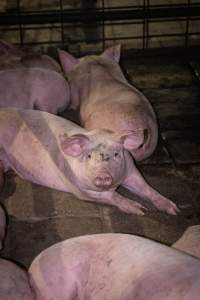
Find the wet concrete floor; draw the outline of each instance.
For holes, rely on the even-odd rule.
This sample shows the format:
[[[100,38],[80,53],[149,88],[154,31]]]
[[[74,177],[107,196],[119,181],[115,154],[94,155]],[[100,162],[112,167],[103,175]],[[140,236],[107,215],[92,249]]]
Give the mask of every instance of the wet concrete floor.
[[[128,215],[114,207],[78,200],[74,195],[46,188],[21,179],[11,172],[6,174],[6,183],[4,189],[0,195],[0,201],[6,209],[8,214],[8,227],[2,256],[17,261],[28,268],[33,258],[43,249],[57,242],[76,236],[96,233],[117,232],[135,234],[156,240],[169,245],[176,241],[188,226],[200,223],[200,88],[200,84],[188,63],[183,60],[157,59],[121,60],[128,77],[150,100],[156,112],[159,121],[160,137],[157,149],[151,157],[137,166],[148,182],[161,193],[175,202],[181,210],[177,216],[173,216],[162,213],[151,207],[144,217]],[[137,201],[136,196],[120,189],[122,193]],[[194,66],[199,66],[196,60]]]

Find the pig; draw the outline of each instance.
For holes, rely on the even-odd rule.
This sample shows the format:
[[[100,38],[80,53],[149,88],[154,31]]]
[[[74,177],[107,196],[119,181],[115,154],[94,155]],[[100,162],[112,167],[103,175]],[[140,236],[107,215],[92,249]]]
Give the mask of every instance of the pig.
[[[80,116],[82,125],[87,129],[104,128],[119,132],[129,130],[135,134],[137,142],[131,152],[136,161],[140,161],[150,156],[156,147],[158,136],[158,128],[155,114],[150,103],[144,95],[134,87],[128,83],[122,72],[119,65],[120,53],[120,45],[106,49],[101,55],[90,55],[77,59],[65,51],[58,50],[59,57],[63,70],[69,81],[71,92],[72,103],[70,107],[75,109],[80,105]]]
[[[51,57],[45,54],[42,54],[38,52],[34,52],[26,49],[20,48],[18,46],[18,48],[13,45],[3,41],[0,41],[0,70],[5,69],[7,69],[19,67],[35,67],[46,68],[57,72],[62,73],[62,71],[60,65]]]
[[[5,235],[6,223],[6,216],[4,211],[2,207],[1,206],[0,204],[0,251],[2,248],[2,243]]]
[[[200,261],[190,256],[171,248],[153,241],[140,237],[132,235],[113,233],[89,235],[69,239],[56,244],[41,252],[33,261],[28,271],[30,275],[30,279],[31,285],[36,294],[37,300],[127,300],[199,300],[200,290]]]
[[[120,185],[130,186],[134,191],[140,195],[146,196],[157,208],[171,214],[176,214],[177,207],[173,202],[160,195],[159,193],[144,185],[143,179],[137,170],[130,155],[129,150],[135,142],[135,135],[128,133],[119,134],[106,129],[96,129],[89,131],[66,119],[45,112],[39,111],[9,108],[0,111],[0,161],[4,172],[10,169],[14,170],[18,175],[25,179],[35,183],[66,192],[72,193],[80,199],[114,205],[124,212],[143,215],[146,208],[138,202],[129,199],[119,194],[115,189]]]
[[[146,158],[154,151],[157,143],[158,132],[156,118],[153,110],[150,104],[143,94],[141,93],[127,82],[118,64],[120,56],[120,46],[107,48],[100,56],[86,56],[80,59],[75,58],[65,51],[59,49],[59,56],[64,71],[68,79],[70,87],[71,107],[75,109],[80,105],[80,116],[82,125],[88,130],[100,128],[105,128],[122,134],[125,131],[135,136],[132,146],[129,150],[136,161]],[[123,185],[133,192],[135,192],[144,197],[148,196],[157,208],[175,214],[179,210],[175,205],[170,206],[168,201],[148,185],[135,167],[135,165],[130,177],[127,178]],[[133,167],[133,162],[129,164]]]
[[[24,67],[19,68],[0,70],[0,108],[7,107],[14,107],[32,109],[36,109],[51,112],[49,113],[57,114],[65,110],[70,102],[70,95],[68,83],[62,75],[55,71],[43,68],[36,67],[32,68]]]
[[[33,290],[31,289],[29,280],[29,276],[27,272],[16,264],[12,262],[5,259],[0,258],[0,279],[1,277],[0,284],[0,299],[3,300],[36,300],[36,298]]]
[[[180,238],[180,239],[176,241],[173,245],[173,248],[183,251],[199,259],[200,259],[200,225],[196,225],[188,227]]]

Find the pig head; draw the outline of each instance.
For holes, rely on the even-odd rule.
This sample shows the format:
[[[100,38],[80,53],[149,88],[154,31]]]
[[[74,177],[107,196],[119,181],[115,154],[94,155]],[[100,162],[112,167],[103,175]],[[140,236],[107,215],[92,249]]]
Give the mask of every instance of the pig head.
[[[56,244],[41,252],[33,261],[30,267],[29,272],[31,279],[31,284],[36,294],[38,300],[70,300],[74,299],[79,300],[138,300],[198,300],[200,293],[200,261],[188,255],[182,253],[174,249],[146,239],[132,235],[118,234],[99,234],[73,238]]]
[[[121,132],[125,130],[132,131],[136,136],[140,136],[140,142],[131,152],[136,161],[140,161],[150,156],[156,147],[158,134],[157,123],[155,115],[151,105],[145,96],[133,86],[129,84],[125,78],[119,65],[120,53],[120,45],[106,49],[101,55],[90,55],[77,59],[63,50],[59,50],[59,55],[62,66],[65,73],[68,78],[71,90],[72,108],[80,107],[80,115],[83,126],[88,129],[102,128],[106,128],[116,132]]]

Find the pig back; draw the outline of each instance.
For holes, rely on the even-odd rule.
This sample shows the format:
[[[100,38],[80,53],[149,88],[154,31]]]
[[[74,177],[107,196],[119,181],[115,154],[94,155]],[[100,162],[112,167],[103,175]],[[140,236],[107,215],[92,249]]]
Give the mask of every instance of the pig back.
[[[61,135],[71,135],[81,131],[80,127],[71,122],[60,117],[55,116],[46,112],[41,112],[32,110],[14,109],[10,109],[0,110],[0,141],[1,153],[3,150],[3,164],[5,159],[7,166],[12,169],[23,178],[39,184],[66,191],[67,177],[67,161],[61,150],[59,140]]]
[[[85,300],[133,300],[144,300],[148,299],[155,300],[198,300],[200,289],[200,262],[192,257],[183,254],[170,248],[143,238],[122,234],[99,234],[70,239],[54,245],[44,251],[33,261],[29,270],[34,286],[39,294],[43,295],[44,300],[66,299],[70,300],[74,299],[75,295],[80,299]],[[54,279],[54,285],[50,284]]]
[[[0,71],[0,92],[1,96],[0,101],[0,107],[14,107],[32,109],[37,109],[50,112],[55,113],[62,111],[68,106],[69,102],[69,89],[68,84],[64,77],[56,71],[43,68],[36,67],[32,68],[21,67],[19,68],[9,69]]]

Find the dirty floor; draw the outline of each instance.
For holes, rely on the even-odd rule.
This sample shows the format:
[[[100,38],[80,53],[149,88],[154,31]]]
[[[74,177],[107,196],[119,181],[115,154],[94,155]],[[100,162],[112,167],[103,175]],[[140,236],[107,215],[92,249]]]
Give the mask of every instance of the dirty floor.
[[[172,216],[159,212],[152,208],[142,217],[126,214],[113,207],[82,201],[70,194],[49,189],[26,181],[11,173],[6,174],[6,184],[3,191],[0,195],[0,201],[6,208],[8,215],[8,227],[2,256],[17,261],[28,268],[33,258],[43,249],[55,243],[71,237],[88,234],[110,232],[117,232],[135,234],[153,239],[169,245],[176,241],[189,225],[200,223],[200,96],[200,82],[195,75],[188,61],[172,59],[143,59],[121,60],[128,77],[150,100],[157,114],[160,128],[160,139],[157,149],[151,158],[139,164],[138,167],[146,179],[151,185],[178,205],[181,211],[177,216]],[[197,76],[199,65],[198,61],[193,61],[191,66],[195,66]],[[138,199],[134,195],[120,189],[123,194],[127,194],[133,199]]]

